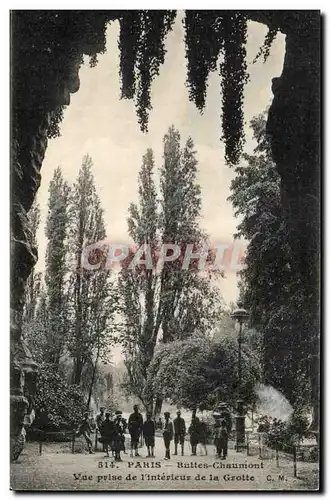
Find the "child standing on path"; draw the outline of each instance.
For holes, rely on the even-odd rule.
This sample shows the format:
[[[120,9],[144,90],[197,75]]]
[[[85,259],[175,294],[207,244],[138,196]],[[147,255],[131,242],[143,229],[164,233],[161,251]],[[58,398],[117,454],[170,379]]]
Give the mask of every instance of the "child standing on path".
[[[89,453],[91,454],[93,453],[92,446],[92,441],[89,434],[93,433],[89,421],[89,415],[87,411],[86,413],[84,413],[83,419],[79,427],[78,434],[77,432],[77,437],[81,436],[82,434],[85,439],[88,449]]]
[[[220,427],[218,426],[216,427],[215,436],[215,441],[214,441],[217,451],[217,458],[226,459],[227,455],[228,445],[228,432],[226,422],[223,418],[220,422]]]
[[[170,443],[173,438],[173,425],[171,421],[170,420],[170,413],[165,411],[164,415],[165,421],[163,431],[163,437],[165,448],[165,460],[171,459],[170,458]]]
[[[186,430],[185,421],[181,416],[181,413],[179,409],[177,412],[177,416],[174,420],[173,422],[174,426],[174,436],[175,450],[174,455],[177,455],[177,451],[178,443],[180,443],[181,447],[181,454],[183,457],[184,453],[184,443]]]
[[[114,429],[113,439],[112,444],[112,450],[114,451],[115,455],[115,461],[122,461],[120,454],[120,452],[123,448],[124,429],[122,421],[122,412],[119,410],[115,412]]]
[[[134,405],[133,409],[133,413],[129,417],[128,424],[128,428],[131,438],[131,458],[133,455],[133,450],[135,450],[135,456],[139,456],[138,449],[138,445],[143,426],[143,418],[139,410],[138,405]]]
[[[200,421],[198,417],[197,418],[196,413],[197,412],[193,411],[192,416],[192,418],[190,426],[188,430],[188,432],[190,435],[190,442],[192,451],[191,455],[196,457],[197,451],[197,446],[199,442],[200,438]]]
[[[152,414],[151,412],[147,412],[146,416],[146,420],[143,424],[143,435],[145,443],[148,453],[147,457],[154,457],[155,435],[155,423],[152,419]]]
[[[105,415],[105,419],[102,425],[101,432],[102,436],[101,440],[104,445],[104,450],[106,454],[105,457],[109,458],[109,446],[112,447],[112,444],[114,436],[115,431],[113,422],[110,418],[110,412],[106,412]]]

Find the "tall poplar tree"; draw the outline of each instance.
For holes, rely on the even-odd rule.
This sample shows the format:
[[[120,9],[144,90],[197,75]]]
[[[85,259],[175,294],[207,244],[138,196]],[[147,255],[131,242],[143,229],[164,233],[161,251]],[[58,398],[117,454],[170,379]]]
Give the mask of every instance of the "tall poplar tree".
[[[65,351],[69,327],[68,306],[68,254],[67,242],[69,187],[66,181],[64,181],[61,169],[59,167],[55,169],[54,174],[49,186],[48,214],[46,222],[45,233],[47,239],[45,281],[45,289],[47,304],[47,326],[46,331],[48,348],[46,357],[47,362],[59,366],[61,358]]]
[[[76,384],[81,384],[83,370],[88,363],[93,365],[92,383],[94,382],[95,372],[99,358],[106,355],[109,348],[109,335],[112,316],[114,299],[111,292],[112,288],[109,278],[109,271],[105,269],[91,270],[85,268],[83,264],[83,253],[89,245],[105,239],[106,235],[102,210],[99,198],[96,192],[92,170],[93,163],[90,155],[85,155],[76,182],[73,186],[70,199],[70,221],[69,236],[70,250],[75,262],[75,267],[71,272],[70,282],[72,291],[71,304],[71,316],[72,326],[70,334],[69,350],[74,362],[72,382]]]
[[[153,176],[155,166],[152,150],[148,150],[143,159],[138,181],[139,205],[130,205],[128,224],[129,234],[138,248],[148,244],[149,250],[142,257],[152,261],[152,270],[143,264],[123,267],[119,279],[120,308],[122,316],[121,335],[126,361],[128,387],[135,396],[139,397],[145,407],[153,410],[155,414],[160,412],[163,394],[157,394],[147,386],[148,370],[158,342],[165,343],[190,336],[196,328],[209,330],[220,308],[219,294],[214,290],[210,277],[202,274],[195,265],[186,270],[182,270],[182,257],[158,267],[153,256],[161,249],[163,244],[177,244],[185,252],[187,244],[193,244],[196,250],[208,241],[199,227],[199,220],[201,208],[201,197],[200,188],[196,182],[197,164],[192,140],[188,139],[185,147],[181,150],[180,133],[171,126],[164,138],[163,164],[160,170],[160,199],[157,198],[157,191]]]

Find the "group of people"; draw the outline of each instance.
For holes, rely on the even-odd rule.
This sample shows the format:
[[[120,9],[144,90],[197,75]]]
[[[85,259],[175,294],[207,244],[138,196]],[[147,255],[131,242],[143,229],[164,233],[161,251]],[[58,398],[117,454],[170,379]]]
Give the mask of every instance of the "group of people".
[[[228,451],[228,441],[232,426],[232,420],[231,415],[226,405],[223,403],[219,405],[217,412],[212,413],[215,420],[213,435],[214,437],[214,444],[216,448],[217,458],[226,459]],[[174,455],[178,455],[178,446],[180,443],[181,449],[181,455],[184,455],[184,447],[186,431],[186,427],[185,420],[181,417],[181,413],[179,410],[175,419],[171,423],[169,411],[164,413],[165,421],[163,429],[163,437],[165,449],[165,459],[170,459],[170,444],[174,437]],[[188,428],[188,433],[190,437],[191,455],[196,457],[198,444],[200,444],[204,450],[205,455],[207,455],[207,447],[208,433],[207,424],[199,419],[196,414],[196,410],[193,410],[192,415],[191,422]]]
[[[99,441],[102,443],[104,453],[105,451],[107,457],[109,457],[109,446],[116,461],[122,461],[120,454],[121,451],[125,451],[125,433],[127,426],[127,422],[122,416],[122,411],[116,411],[114,419],[112,421],[110,412],[105,412],[105,408],[101,408],[99,413],[96,418],[96,428],[100,435]],[[85,439],[89,453],[94,453],[92,448],[93,446],[92,440],[90,436],[94,431],[91,426],[88,412],[86,412],[80,425],[76,436],[82,435]]]
[[[116,410],[114,420],[111,420],[111,416],[110,412],[105,412],[104,408],[101,408],[99,413],[96,418],[97,431],[98,430],[102,436],[98,439],[103,445],[103,449],[106,454],[106,457],[109,457],[109,449],[110,447],[115,460],[116,461],[122,461],[121,455],[121,451],[126,452],[125,445],[125,435],[127,428],[130,434],[131,450],[131,456],[133,456],[133,450],[135,451],[135,455],[139,457],[138,450],[138,445],[143,427],[143,418],[136,404],[133,409],[133,413],[129,417],[128,422],[123,418],[121,410]]]
[[[147,411],[145,421],[136,404],[127,422],[124,418],[121,411],[116,411],[113,420],[111,414],[101,407],[96,419],[96,427],[100,435],[99,440],[102,444],[107,457],[109,457],[109,450],[111,450],[115,461],[122,461],[121,451],[125,452],[125,434],[127,429],[130,435],[130,455],[140,456],[138,452],[139,444],[142,436],[147,450],[147,457],[154,457],[155,437],[155,431],[161,427],[165,451],[165,460],[170,459],[170,449],[171,443],[174,439],[174,455],[178,454],[179,444],[181,449],[181,455],[184,455],[185,438],[187,431],[190,437],[191,455],[196,456],[198,443],[203,447],[206,456],[207,452],[208,429],[206,424],[197,417],[195,409],[192,413],[191,422],[187,430],[185,421],[179,409],[173,421],[171,420],[169,412],[164,412],[164,423],[159,419],[156,423],[152,418],[152,413]],[[227,455],[228,445],[228,439],[232,425],[230,413],[225,405],[220,405],[218,411],[213,414],[215,420],[214,429],[214,442],[217,452],[217,457],[225,459]],[[93,431],[89,422],[88,413],[85,413],[77,435],[83,435],[88,447],[89,453],[93,453],[90,435]]]

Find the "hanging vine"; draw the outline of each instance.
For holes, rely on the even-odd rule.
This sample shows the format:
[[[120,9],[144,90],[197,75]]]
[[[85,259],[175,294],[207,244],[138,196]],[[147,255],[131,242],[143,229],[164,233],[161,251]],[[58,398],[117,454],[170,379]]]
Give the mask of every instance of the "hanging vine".
[[[139,49],[140,39],[142,31],[141,18],[141,11],[127,11],[120,20],[120,32],[118,46],[120,53],[120,68],[119,68],[121,84],[121,97],[127,99],[133,99],[136,91],[136,74],[135,76],[137,54]]]
[[[142,33],[139,50],[137,56],[137,66],[138,84],[135,97],[138,121],[143,132],[148,132],[148,113],[152,108],[150,95],[151,91],[151,84],[155,76],[159,74],[160,65],[164,63],[165,53],[165,38],[172,26],[176,15],[176,11],[142,11],[141,17]]]
[[[266,62],[268,58],[270,53],[270,49],[279,31],[277,27],[269,27],[263,44],[260,48],[258,52],[253,61],[253,64],[256,63],[259,58],[263,55],[264,57],[264,63]]]
[[[137,117],[142,131],[148,131],[148,116],[151,109],[151,84],[165,58],[165,38],[172,28],[176,15],[175,10],[132,10],[130,11],[67,11],[63,14],[56,11],[49,11],[29,14],[32,23],[24,29],[28,37],[21,46],[29,44],[31,52],[37,53],[40,60],[40,71],[47,72],[46,79],[54,84],[48,86],[48,92],[57,92],[70,73],[70,68],[86,55],[90,58],[89,62],[91,67],[96,66],[98,54],[105,52],[106,46],[106,29],[109,22],[116,19],[121,24],[118,45],[120,52],[120,65],[121,97],[127,99],[135,99]],[[225,144],[226,161],[230,164],[237,164],[244,142],[243,94],[247,78],[246,53],[247,20],[248,13],[239,13],[235,11],[200,11],[186,10],[184,20],[187,69],[187,85],[190,98],[202,113],[205,106],[208,75],[218,69],[220,59],[222,122],[222,139]],[[44,106],[52,111],[48,137],[55,137],[59,135],[59,125],[62,119],[65,105],[50,101],[52,96],[38,88],[29,99],[31,103],[35,101],[40,108]],[[263,46],[258,53],[256,59],[262,55],[266,59],[278,29],[276,19],[270,27]],[[42,80],[38,76],[37,87]]]
[[[222,19],[217,11],[199,11],[187,10],[185,16],[184,22],[187,65],[187,83],[189,91],[189,97],[195,104],[198,109],[202,112],[205,106],[205,102],[207,91],[207,80],[209,73],[216,70],[218,58],[220,51],[223,46],[223,38],[222,30],[223,26]]]
[[[222,139],[225,143],[225,157],[227,162],[234,165],[238,163],[243,148],[245,135],[244,132],[244,87],[247,81],[246,45],[247,33],[247,20],[241,13],[234,13],[226,16],[224,24],[224,59],[220,67],[222,95]]]
[[[60,106],[52,113],[50,123],[47,134],[48,138],[55,138],[60,136],[60,124],[63,120],[63,116],[64,106]]]
[[[225,153],[226,161],[230,164],[237,164],[244,144],[244,125],[243,98],[244,86],[247,80],[246,51],[245,47],[247,35],[247,21],[244,15],[236,12],[210,11],[186,11],[185,19],[186,41],[186,56],[188,60],[188,73],[187,77],[189,90],[189,98],[193,100],[200,111],[204,110],[207,90],[207,79],[210,72],[216,70],[219,54],[223,54],[223,61],[220,65],[220,74],[222,78],[222,138],[225,143]]]

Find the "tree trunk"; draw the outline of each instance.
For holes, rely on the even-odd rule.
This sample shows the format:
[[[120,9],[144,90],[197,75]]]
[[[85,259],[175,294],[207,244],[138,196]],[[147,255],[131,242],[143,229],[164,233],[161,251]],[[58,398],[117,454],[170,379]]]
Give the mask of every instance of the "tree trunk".
[[[80,385],[81,381],[82,372],[83,368],[83,363],[81,358],[77,357],[75,360],[74,372],[73,377],[73,384],[78,385]]]
[[[87,412],[89,409],[90,405],[92,396],[92,392],[95,379],[96,372],[97,368],[98,357],[97,355],[93,368],[92,377],[90,386],[89,391],[87,403]]]
[[[93,386],[94,384],[97,367],[97,365],[100,355],[100,337],[98,334],[98,344],[96,357],[95,362],[93,368],[92,377],[89,392],[87,404],[87,411],[89,410],[92,394]]]
[[[154,409],[154,418],[158,417],[160,415],[162,407],[163,399],[159,397],[156,397],[156,399]]]

